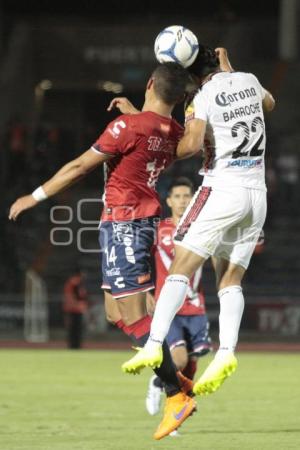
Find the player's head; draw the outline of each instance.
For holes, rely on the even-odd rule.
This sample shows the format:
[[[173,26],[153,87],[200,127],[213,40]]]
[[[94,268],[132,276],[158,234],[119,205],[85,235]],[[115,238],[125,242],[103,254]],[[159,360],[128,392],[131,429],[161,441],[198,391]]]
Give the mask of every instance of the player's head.
[[[215,72],[219,67],[219,59],[216,54],[215,50],[208,46],[204,45],[199,45],[199,51],[196,58],[194,62],[188,69],[190,73],[200,79],[202,79],[211,73]]]
[[[179,219],[183,214],[189,203],[193,195],[194,191],[194,186],[190,179],[183,177],[179,177],[174,179],[169,186],[166,202],[172,212],[172,216]]]
[[[183,101],[189,84],[191,80],[190,74],[179,64],[172,62],[167,62],[157,66],[147,84],[146,94],[146,98],[150,96],[154,96],[168,106],[173,106]]]

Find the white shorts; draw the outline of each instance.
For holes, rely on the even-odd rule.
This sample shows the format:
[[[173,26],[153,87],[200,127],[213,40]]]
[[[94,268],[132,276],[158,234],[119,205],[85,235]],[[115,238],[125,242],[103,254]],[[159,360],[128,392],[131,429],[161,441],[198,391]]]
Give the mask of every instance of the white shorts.
[[[178,225],[174,243],[183,247],[207,259],[211,256],[223,258],[246,269],[249,263],[262,229],[266,215],[266,191],[236,186],[214,187],[201,186],[194,196]]]

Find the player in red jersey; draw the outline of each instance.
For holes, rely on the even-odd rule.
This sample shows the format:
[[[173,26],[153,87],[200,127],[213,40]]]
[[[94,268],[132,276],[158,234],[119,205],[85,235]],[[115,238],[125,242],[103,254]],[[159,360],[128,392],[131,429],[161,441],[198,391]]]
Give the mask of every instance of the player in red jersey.
[[[103,255],[102,264],[104,287],[116,299],[122,322],[119,326],[140,346],[144,345],[149,335],[150,321],[146,308],[146,291],[154,287],[151,269],[151,248],[153,244],[158,216],[160,212],[160,203],[155,187],[158,176],[175,158],[177,144],[183,132],[182,128],[171,116],[174,106],[184,99],[189,79],[188,72],[177,63],[166,63],[158,66],[148,82],[145,95],[145,102],[141,113],[134,115],[122,115],[112,122],[108,126],[93,146],[79,157],[65,165],[49,180],[31,194],[20,198],[11,206],[9,218],[15,221],[22,211],[34,207],[41,201],[62,191],[81,179],[98,166],[105,163],[107,175],[100,231],[100,244]],[[167,404],[164,417],[155,434],[155,439],[161,439],[179,426],[196,408],[195,401],[180,389],[190,390],[191,386],[178,378],[166,341],[164,347],[164,363],[154,372],[163,379],[167,398]],[[186,157],[190,152],[178,156]]]
[[[197,369],[197,361],[198,357],[203,356],[209,352],[211,348],[210,341],[208,334],[208,322],[205,307],[205,300],[201,280],[202,274],[202,270],[200,267],[190,281],[187,297],[183,305],[176,315],[171,325],[167,338],[167,342],[170,348],[173,360],[177,368],[187,377],[192,380]],[[169,187],[166,203],[170,207],[172,216],[161,221],[158,227],[157,236],[157,244],[155,250],[155,259],[156,279],[154,297],[148,293],[148,309],[153,312],[157,300],[175,254],[175,248],[173,240],[176,230],[177,225],[192,198],[194,191],[193,183],[187,177],[179,177],[173,181]],[[150,379],[146,401],[146,407],[149,414],[153,415],[159,412],[161,396],[163,388],[160,378],[155,375]]]

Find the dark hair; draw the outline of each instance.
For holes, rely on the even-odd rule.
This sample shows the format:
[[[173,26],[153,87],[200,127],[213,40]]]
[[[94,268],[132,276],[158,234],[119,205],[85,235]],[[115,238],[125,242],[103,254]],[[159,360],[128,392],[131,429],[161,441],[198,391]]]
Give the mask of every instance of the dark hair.
[[[153,87],[156,94],[162,101],[168,105],[174,105],[183,101],[186,93],[188,84],[191,82],[191,75],[180,64],[173,62],[167,62],[159,65],[154,71],[152,75],[153,81]]]
[[[188,69],[190,73],[200,78],[202,78],[208,75],[213,72],[215,72],[218,67],[219,69],[219,59],[216,54],[214,50],[210,47],[205,45],[199,45],[199,51],[196,58],[194,62]]]
[[[172,190],[176,187],[181,186],[185,186],[190,188],[192,193],[194,193],[194,185],[192,181],[189,178],[182,176],[174,179],[173,179],[168,188],[168,192],[167,194],[168,198],[172,193]]]

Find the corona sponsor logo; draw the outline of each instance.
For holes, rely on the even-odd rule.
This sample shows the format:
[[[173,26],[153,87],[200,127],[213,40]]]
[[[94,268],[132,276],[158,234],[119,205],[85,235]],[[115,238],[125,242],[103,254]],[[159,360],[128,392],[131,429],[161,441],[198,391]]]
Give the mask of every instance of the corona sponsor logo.
[[[253,97],[257,95],[256,91],[254,87],[252,87],[240,91],[238,92],[233,92],[229,94],[225,92],[218,93],[215,98],[216,104],[222,107],[225,107],[230,105],[235,102],[249,98]]]

